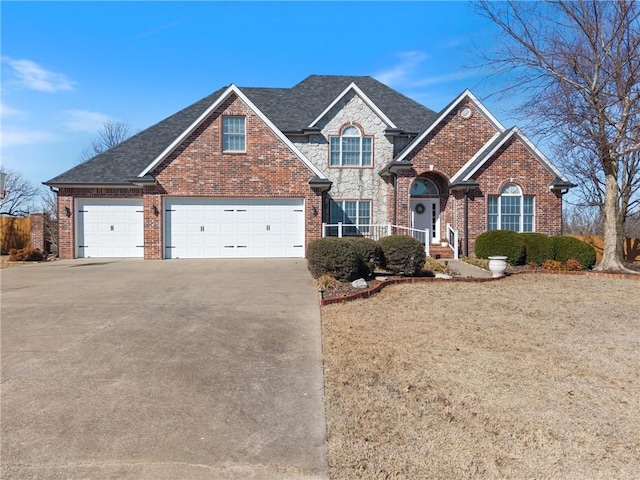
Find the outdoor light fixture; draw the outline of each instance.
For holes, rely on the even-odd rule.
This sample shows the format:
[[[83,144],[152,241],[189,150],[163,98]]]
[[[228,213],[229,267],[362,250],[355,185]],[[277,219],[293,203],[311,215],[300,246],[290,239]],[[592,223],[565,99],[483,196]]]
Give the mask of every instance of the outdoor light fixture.
[[[316,207],[314,206],[312,206],[312,212],[313,216],[317,216],[318,215],[318,211]]]
[[[69,207],[67,206],[64,207],[65,211],[65,214],[67,218],[71,217],[71,211]]]
[[[159,211],[156,205],[154,203],[151,207],[151,210],[154,215],[158,215]]]

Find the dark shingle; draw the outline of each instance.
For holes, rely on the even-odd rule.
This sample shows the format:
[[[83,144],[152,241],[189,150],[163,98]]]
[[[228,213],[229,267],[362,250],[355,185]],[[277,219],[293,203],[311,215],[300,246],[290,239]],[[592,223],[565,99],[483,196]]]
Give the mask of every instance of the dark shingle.
[[[265,107],[264,113],[284,132],[290,132],[299,131],[309,126],[351,83],[355,83],[371,100],[400,129],[408,132],[417,133],[422,131],[435,120],[436,116],[434,112],[369,76],[341,76],[311,75],[278,98],[277,102],[273,102]]]
[[[328,76],[312,75],[290,89],[245,87],[240,89],[282,132],[301,131],[310,125],[351,83],[355,83],[398,127],[405,132],[418,133],[427,128],[436,118],[436,113],[372,78],[365,76]],[[213,104],[224,91],[226,86],[188,107],[135,135],[119,145],[79,165],[44,183],[48,185],[127,185],[148,166],[203,113]]]
[[[118,145],[44,183],[48,185],[81,184],[128,184],[149,165],[210,106],[216,101],[225,88],[222,88],[184,109],[135,135]]]

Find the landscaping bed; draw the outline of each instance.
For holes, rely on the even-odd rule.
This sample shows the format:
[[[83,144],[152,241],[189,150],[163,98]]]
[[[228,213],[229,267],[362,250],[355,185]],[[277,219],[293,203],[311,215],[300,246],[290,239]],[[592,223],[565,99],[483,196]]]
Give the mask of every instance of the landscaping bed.
[[[390,286],[370,299],[322,307],[326,405],[331,479],[364,478],[640,478],[640,385],[637,374],[640,369],[640,299],[637,282],[593,277],[537,274],[513,276],[502,281],[482,283],[440,282]]]

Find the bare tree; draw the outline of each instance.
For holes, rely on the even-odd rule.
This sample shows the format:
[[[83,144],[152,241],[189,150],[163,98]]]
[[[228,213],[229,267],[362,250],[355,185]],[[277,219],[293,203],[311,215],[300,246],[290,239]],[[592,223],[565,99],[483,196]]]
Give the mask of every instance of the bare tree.
[[[582,179],[588,203],[601,205],[603,216],[604,252],[598,270],[625,271],[623,261],[624,220],[638,203],[638,152],[640,143],[640,4],[630,0],[601,1],[567,0],[540,2],[493,2],[482,0],[477,3],[479,12],[499,26],[506,38],[505,42],[498,42],[497,50],[484,58],[496,68],[496,73],[508,73],[513,82],[508,91],[516,91],[528,97],[523,109],[539,126],[538,132],[553,135],[559,149],[572,158],[569,163],[576,167],[575,176]]]
[[[0,200],[0,215],[14,217],[27,217],[35,208],[34,204],[38,200],[41,190],[39,186],[35,186],[23,177],[19,172],[11,171],[6,171],[7,176],[4,199]]]
[[[82,151],[79,157],[78,163],[82,163],[107,150],[121,143],[131,136],[129,124],[125,121],[121,120],[115,120],[104,123],[102,128],[95,139]]]

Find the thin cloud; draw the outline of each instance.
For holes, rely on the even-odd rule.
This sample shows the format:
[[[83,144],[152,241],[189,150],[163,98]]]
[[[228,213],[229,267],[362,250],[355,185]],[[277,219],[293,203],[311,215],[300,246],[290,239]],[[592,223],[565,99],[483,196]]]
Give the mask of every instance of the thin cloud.
[[[52,92],[68,90],[73,90],[74,83],[63,74],[54,72],[47,70],[35,62],[30,60],[22,59],[18,60],[7,57],[1,58],[12,68],[18,83],[23,86],[32,90],[47,92]]]
[[[81,132],[95,133],[101,130],[106,122],[107,123],[113,120],[113,118],[103,113],[84,110],[68,110],[63,112],[65,117],[63,121],[64,125],[71,130]]]
[[[23,131],[25,130],[15,130],[9,131],[3,130],[0,139],[1,147],[6,147],[18,145],[27,145],[54,141],[57,139],[56,135],[50,132],[41,130]]]
[[[478,72],[474,70],[469,69],[447,74],[429,77],[418,80],[412,81],[411,85],[415,87],[421,87],[456,81],[465,79],[477,76]]]
[[[7,117],[14,116],[12,117],[23,115],[25,114],[25,112],[11,107],[3,103],[0,103],[0,116],[3,117]]]
[[[387,70],[374,75],[375,78],[381,82],[391,86],[406,82],[418,66],[429,57],[426,53],[418,51],[408,51],[399,53],[400,61],[399,63]]]
[[[143,33],[137,35],[138,39],[139,38],[150,36],[160,32],[164,30],[172,28],[181,24],[185,22],[181,21],[177,21],[172,23],[164,25]]]

